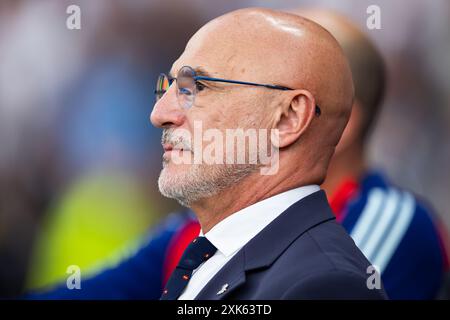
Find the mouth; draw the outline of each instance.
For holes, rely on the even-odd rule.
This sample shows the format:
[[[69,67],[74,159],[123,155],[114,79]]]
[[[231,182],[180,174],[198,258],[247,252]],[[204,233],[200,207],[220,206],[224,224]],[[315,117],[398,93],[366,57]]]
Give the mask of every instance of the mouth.
[[[169,143],[165,143],[167,144],[163,144],[163,148],[164,152],[165,155],[173,152],[177,152],[192,151],[189,149],[181,147],[177,147]]]
[[[167,152],[173,150],[173,146],[170,144],[166,144],[168,143],[164,144],[163,143],[163,148],[164,152]]]

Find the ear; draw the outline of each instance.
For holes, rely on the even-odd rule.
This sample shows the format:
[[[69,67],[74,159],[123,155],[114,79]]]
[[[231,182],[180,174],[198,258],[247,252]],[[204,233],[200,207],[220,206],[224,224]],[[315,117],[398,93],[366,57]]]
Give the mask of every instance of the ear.
[[[308,128],[315,114],[315,100],[312,94],[306,90],[295,90],[284,103],[276,121],[275,127],[278,131],[278,147],[281,148],[286,147],[296,142],[299,138]]]

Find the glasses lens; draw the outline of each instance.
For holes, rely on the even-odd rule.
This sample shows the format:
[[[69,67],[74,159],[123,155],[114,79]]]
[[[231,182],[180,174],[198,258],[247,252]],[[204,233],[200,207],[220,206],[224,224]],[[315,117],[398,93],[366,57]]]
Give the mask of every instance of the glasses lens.
[[[167,76],[168,75],[162,74],[160,74],[157,80],[155,93],[156,99],[157,102],[165,93],[168,89],[171,83],[171,82]]]
[[[188,109],[193,105],[195,99],[196,91],[195,71],[191,67],[185,66],[180,69],[177,76],[177,89],[178,87],[177,94],[178,100],[181,107]]]

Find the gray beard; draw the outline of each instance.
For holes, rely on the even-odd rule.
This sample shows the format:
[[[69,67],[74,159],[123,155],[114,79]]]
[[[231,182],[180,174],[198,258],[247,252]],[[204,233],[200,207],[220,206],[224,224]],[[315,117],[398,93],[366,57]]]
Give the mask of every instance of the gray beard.
[[[221,165],[193,164],[188,171],[175,175],[170,176],[167,172],[166,168],[162,168],[158,181],[159,190],[163,196],[177,200],[182,206],[189,207],[194,203],[202,199],[216,195],[220,192],[235,185],[244,178],[257,170],[259,166],[254,164],[239,165],[235,164]]]

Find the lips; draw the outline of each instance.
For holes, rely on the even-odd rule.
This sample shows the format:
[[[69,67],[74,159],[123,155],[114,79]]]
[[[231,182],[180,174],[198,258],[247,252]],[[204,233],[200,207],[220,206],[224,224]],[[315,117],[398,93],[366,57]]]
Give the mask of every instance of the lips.
[[[180,151],[189,151],[191,150],[186,148],[180,147],[176,147],[169,143],[165,143],[167,144],[163,144],[163,148],[164,152],[175,151],[173,150]]]
[[[170,151],[173,150],[173,146],[170,144],[163,144],[163,149],[166,153],[166,151]]]

